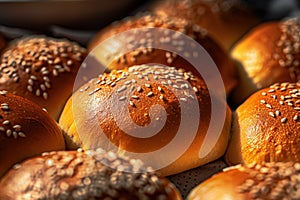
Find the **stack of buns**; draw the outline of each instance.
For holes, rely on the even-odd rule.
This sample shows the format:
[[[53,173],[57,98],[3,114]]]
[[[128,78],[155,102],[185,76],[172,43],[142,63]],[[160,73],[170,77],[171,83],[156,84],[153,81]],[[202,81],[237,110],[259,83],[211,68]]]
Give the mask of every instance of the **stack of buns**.
[[[258,25],[240,39],[258,21],[254,15],[238,1],[167,0],[153,5],[148,13],[139,14],[114,23],[99,31],[85,47],[66,39],[35,35],[18,38],[8,43],[0,37],[0,199],[181,199],[186,197],[190,199],[299,199],[300,141],[298,134],[300,118],[300,84],[299,79],[300,23],[297,19],[269,22]],[[97,62],[87,67],[89,58],[98,59],[99,54],[105,58],[101,61],[105,68],[100,70]],[[197,53],[195,46],[200,47],[208,58],[208,63]],[[125,32],[132,34],[125,40],[113,40],[119,35]],[[222,81],[223,88],[210,88],[213,81]],[[207,79],[205,71],[212,71],[213,66],[218,70]],[[173,44],[180,53],[168,49],[169,44]],[[88,79],[80,74],[82,69],[88,70],[83,74],[89,74]],[[199,66],[194,66],[190,58],[198,60]],[[128,46],[138,44],[139,48],[131,50]],[[191,40],[183,40],[180,35],[186,36]],[[92,74],[99,70],[102,74]],[[159,30],[157,36],[153,30]],[[161,48],[155,48],[158,42]],[[227,100],[233,107],[228,106]]]

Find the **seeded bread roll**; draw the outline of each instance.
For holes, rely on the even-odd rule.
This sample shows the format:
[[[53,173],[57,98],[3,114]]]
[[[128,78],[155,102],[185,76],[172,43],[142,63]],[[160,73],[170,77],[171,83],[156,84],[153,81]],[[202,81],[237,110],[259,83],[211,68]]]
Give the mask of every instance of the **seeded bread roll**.
[[[232,95],[232,101],[238,105],[244,101],[249,96],[256,91],[263,88],[268,87],[273,84],[279,82],[297,82],[300,78],[300,37],[299,33],[300,29],[300,22],[296,19],[288,19],[288,20],[272,22],[268,22],[258,26],[236,44],[231,53],[232,57],[240,64],[238,68],[240,80],[240,84],[236,88]]]
[[[18,39],[9,44],[8,48],[2,53],[0,60],[1,64],[0,69],[1,74],[0,81],[0,89],[5,89],[15,94],[31,100],[43,108],[46,108],[49,113],[53,118],[57,119],[65,103],[70,95],[71,95],[76,74],[86,54],[85,49],[72,42],[66,40],[50,38],[42,36],[32,36]]]
[[[129,159],[126,157],[121,157],[111,152],[106,152],[98,148],[96,151],[62,151],[46,153],[41,156],[29,159],[22,163],[14,166],[3,178],[0,182],[0,198],[8,200],[21,199],[25,200],[52,199],[74,199],[78,200],[103,199],[120,199],[127,200],[152,199],[181,200],[180,196],[178,192],[172,184],[167,179],[159,177],[154,172],[147,172],[147,168],[139,160]]]
[[[300,162],[300,140],[299,136],[300,118],[300,102],[299,98],[300,94],[300,83],[278,83],[267,88],[260,90],[247,99],[243,104],[239,106],[233,116],[232,136],[226,155],[226,160],[229,164],[247,163],[257,162],[255,163],[287,161]]]
[[[225,169],[221,172],[215,175],[199,185],[188,196],[187,200],[211,199],[224,200],[251,200],[268,199],[277,200],[288,199],[295,200],[300,199],[300,190],[299,186],[300,170],[300,163],[287,162],[289,163],[272,162],[272,163],[244,165],[240,165]]]
[[[152,14],[144,13],[139,15],[127,18],[119,22],[116,22],[100,31],[91,41],[88,48],[89,51],[93,50],[96,46],[105,40],[117,34],[130,30],[140,28],[150,28],[146,31],[140,31],[132,32],[132,35],[123,40],[116,41],[105,48],[97,49],[98,54],[107,55],[108,59],[103,61],[110,69],[123,69],[135,65],[153,63],[157,63],[178,68],[183,68],[198,75],[197,66],[193,66],[189,61],[190,58],[201,58],[201,48],[204,48],[210,57],[216,65],[223,79],[227,96],[230,92],[237,84],[237,75],[235,66],[229,56],[217,42],[213,40],[206,30],[183,19],[174,19],[163,16]],[[186,35],[194,40],[192,44],[188,44],[189,41],[184,40],[178,33],[174,34],[173,30]],[[134,44],[138,47],[138,48],[120,55],[120,50],[127,48]],[[167,46],[174,46],[177,50],[168,51]],[[112,63],[109,62],[111,57],[114,57]],[[199,66],[204,62],[204,60],[200,60]],[[184,55],[182,56],[178,55],[178,51]],[[157,28],[164,28],[160,30],[151,28]],[[200,48],[196,45],[200,44]],[[110,54],[106,52],[114,52]],[[169,29],[173,31],[165,30]]]
[[[231,113],[225,101],[210,94],[203,80],[182,69],[178,70],[171,67],[156,65],[138,65],[122,70],[114,70],[108,74],[104,74],[81,87],[68,101],[60,118],[59,123],[65,134],[68,148],[74,148],[81,147],[86,149],[117,147],[117,151],[127,153],[132,152],[142,156],[146,154],[145,163],[154,161],[158,165],[166,160],[170,160],[175,155],[182,153],[180,157],[172,162],[160,171],[164,176],[174,174],[205,164],[222,156],[227,146],[231,122]],[[212,113],[212,102],[219,105],[217,113]],[[205,147],[206,154],[202,157],[199,156],[201,147]],[[207,134],[210,125],[217,129]],[[218,124],[211,125],[212,118],[216,118]],[[157,158],[153,160],[154,153],[161,152]],[[205,140],[211,145],[203,144]]]
[[[211,1],[203,0],[164,0],[166,1],[159,0],[153,7],[152,9],[154,12],[164,16],[172,17],[175,21],[178,18],[182,18],[190,21],[208,30],[215,39],[226,49],[230,49],[231,46],[250,29],[258,23],[258,20],[255,16],[246,5],[239,0],[209,0]]]
[[[63,136],[56,122],[44,111],[40,107],[28,100],[14,95],[1,89],[0,94],[0,158],[1,162],[0,169],[0,177],[14,164],[21,161],[26,158],[39,154],[45,151],[57,150],[61,150],[65,149],[65,145]]]

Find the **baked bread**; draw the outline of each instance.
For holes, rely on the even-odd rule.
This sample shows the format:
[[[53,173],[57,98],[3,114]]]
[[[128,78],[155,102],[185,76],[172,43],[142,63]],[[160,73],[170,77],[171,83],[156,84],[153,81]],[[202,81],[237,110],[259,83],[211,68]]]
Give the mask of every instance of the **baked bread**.
[[[177,18],[183,18],[208,30],[208,31],[213,37],[220,44],[227,50],[237,41],[249,30],[256,25],[259,21],[258,19],[250,9],[246,5],[246,4],[239,0],[209,0],[211,1],[203,0],[159,0],[152,8],[151,10],[156,13],[166,16],[174,18],[177,20]]]
[[[296,83],[278,83],[257,92],[250,96],[243,104],[239,106],[233,114],[232,135],[226,155],[226,161],[230,164],[246,163],[247,164],[254,162],[258,163],[269,162],[285,162],[289,161],[296,162],[300,162],[300,140],[299,136],[300,120],[300,102],[299,98],[300,92],[300,82]]]
[[[68,148],[72,149],[80,147],[87,149],[103,148],[117,151],[123,154],[137,156],[150,166],[164,175],[171,175],[202,165],[217,159],[223,155],[227,146],[231,123],[231,112],[225,100],[213,94],[213,90],[209,90],[202,79],[182,69],[177,70],[173,67],[157,65],[138,65],[122,70],[115,70],[108,74],[104,73],[83,86],[68,100],[60,118],[59,123],[65,134]],[[200,148],[205,154],[200,153]]]
[[[3,178],[0,182],[0,199],[10,200],[19,199],[27,200],[50,199],[60,200],[65,199],[87,200],[94,199],[121,199],[126,200],[153,199],[180,200],[181,198],[175,187],[166,179],[160,177],[153,172],[148,172],[149,169],[140,162],[142,161],[119,156],[111,152],[106,152],[98,148],[96,151],[63,151],[44,153],[40,156],[32,158],[14,166]]]
[[[61,131],[56,122],[44,111],[37,105],[26,99],[12,94],[6,91],[2,90],[0,92],[0,158],[1,162],[0,169],[0,177],[13,165],[17,162],[19,162],[27,158],[41,153],[45,151],[57,150],[61,150],[65,149],[64,139]]]
[[[187,200],[209,199],[228,200],[248,200],[271,199],[275,200],[290,199],[295,200],[300,198],[299,178],[300,176],[300,164],[291,162],[284,163],[276,162],[270,162],[272,163],[258,164],[240,165],[229,168],[225,168],[224,170],[208,179],[195,188],[188,196]]]
[[[78,70],[86,55],[86,50],[74,43],[63,39],[56,39],[43,36],[29,36],[23,38],[14,40],[9,44],[7,49],[1,54],[0,61],[1,64],[0,69],[1,74],[0,79],[0,88],[11,92],[15,94],[26,98],[34,102],[43,108],[47,109],[48,113],[55,119],[58,119],[60,113],[65,103],[72,92],[75,79]]]
[[[105,64],[108,69],[123,69],[135,65],[152,63],[156,63],[178,68],[183,68],[196,74],[204,72],[199,71],[201,64],[205,63],[212,59],[216,65],[206,67],[206,72],[212,67],[217,67],[222,77],[227,96],[237,84],[237,77],[236,68],[229,56],[224,50],[209,34],[206,30],[184,19],[175,19],[153,14],[143,13],[135,16],[126,18],[107,27],[100,31],[91,41],[87,49],[95,54],[102,56],[101,62]],[[196,66],[189,62],[193,59],[197,60]],[[120,34],[124,34],[127,32],[128,36],[121,37]],[[211,77],[213,80],[215,77]]]
[[[263,88],[268,87],[273,84],[279,82],[297,82],[300,78],[300,42],[299,44],[300,37],[299,33],[300,29],[300,22],[295,18],[279,21],[267,22],[256,27],[248,34],[236,44],[231,53],[233,59],[240,63],[238,66],[238,71],[240,79],[240,83],[236,88],[231,97],[233,102],[238,105],[244,101],[245,99],[256,91]]]

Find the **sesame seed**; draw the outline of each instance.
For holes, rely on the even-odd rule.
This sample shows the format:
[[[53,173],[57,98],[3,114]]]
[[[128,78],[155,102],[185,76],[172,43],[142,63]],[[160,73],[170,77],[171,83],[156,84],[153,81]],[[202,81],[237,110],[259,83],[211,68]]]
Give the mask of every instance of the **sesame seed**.
[[[180,98],[181,101],[187,102],[187,98]]]
[[[7,92],[6,90],[0,90],[0,94],[4,96],[8,93]]]
[[[12,132],[9,128],[7,131],[6,129],[6,134],[9,138],[11,136]]]
[[[32,92],[33,90],[32,86],[30,85],[28,85],[27,88],[28,91]]]
[[[48,94],[45,92],[43,92],[43,97],[46,101],[48,98]]]
[[[269,112],[269,114],[270,116],[275,118],[275,116],[273,112]]]
[[[194,86],[193,88],[194,92],[198,92],[198,91],[197,87]]]
[[[142,89],[139,85],[137,88],[137,92],[142,92]]]
[[[127,99],[125,98],[127,97],[123,96],[119,98],[119,101],[123,101]]]
[[[280,116],[281,115],[280,111],[276,110],[275,112],[276,116]]]
[[[36,96],[40,96],[41,92],[40,93],[40,89],[37,89],[35,93]]]
[[[294,121],[297,121],[298,119],[298,115],[295,115],[293,118]]]
[[[118,89],[117,90],[118,94],[119,93],[127,89],[128,88],[124,85]]]
[[[266,104],[266,101],[265,100],[261,100],[260,101],[262,104]]]
[[[2,122],[3,125],[7,125],[11,122],[8,120],[6,120]]]
[[[294,107],[294,109],[298,111],[299,109],[300,111],[300,107]]]
[[[266,104],[266,107],[271,109],[273,107],[269,104]]]
[[[133,102],[131,101],[129,101],[129,103],[131,106],[135,106]]]
[[[283,124],[284,123],[287,121],[287,118],[285,117],[280,120]]]
[[[145,96],[149,97],[154,95],[154,93],[152,92],[150,92]]]
[[[276,91],[273,89],[268,90],[269,93],[272,93]]]
[[[268,94],[265,92],[260,93],[264,96],[266,96]]]
[[[14,125],[13,127],[16,131],[20,131],[21,130],[21,126],[19,125]]]
[[[136,95],[132,95],[132,98],[134,99],[138,99],[140,98]]]
[[[124,84],[127,85],[131,84],[131,80],[127,80],[129,81],[125,81]]]
[[[146,83],[145,86],[145,87],[150,88],[151,88],[151,85]]]
[[[28,79],[28,83],[29,85],[33,85],[34,83],[32,79]]]
[[[12,133],[14,138],[16,139],[18,135],[16,131],[13,131]]]
[[[0,127],[0,131],[5,131],[5,128],[1,126]]]

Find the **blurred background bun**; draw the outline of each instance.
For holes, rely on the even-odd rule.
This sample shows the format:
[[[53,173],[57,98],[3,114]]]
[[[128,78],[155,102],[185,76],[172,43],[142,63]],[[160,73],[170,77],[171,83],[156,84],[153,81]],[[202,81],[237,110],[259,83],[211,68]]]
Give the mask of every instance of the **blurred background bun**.
[[[300,28],[300,21],[295,18],[279,21],[266,22],[256,27],[248,34],[236,44],[232,50],[231,54],[233,58],[239,63],[238,67],[238,71],[240,79],[240,83],[236,88],[232,95],[232,101],[238,105],[244,101],[249,96],[256,91],[263,88],[268,87],[273,84],[279,82],[297,82],[300,78],[300,34],[299,36]]]
[[[65,149],[64,139],[60,129],[55,121],[44,111],[40,107],[28,100],[18,96],[16,96],[1,89],[0,94],[0,146],[0,158],[1,162],[0,169],[0,177],[14,164],[32,156],[39,154],[45,151],[57,150],[61,150]]]
[[[209,0],[211,1],[203,0],[158,0],[151,10],[156,13],[162,15],[174,18],[174,21],[178,19],[178,18],[182,18],[200,26],[206,29],[213,37],[220,44],[227,50],[237,41],[250,29],[257,24],[258,24],[259,20],[247,5],[243,1],[239,0]]]
[[[63,151],[44,153],[42,156],[34,157],[14,166],[3,178],[0,182],[0,198],[8,200],[19,199],[29,199],[33,200],[44,199],[122,199],[126,200],[139,199],[156,199],[177,200],[181,199],[180,195],[176,189],[167,179],[159,177],[156,173],[151,172],[147,172],[147,168],[141,161],[119,156],[111,152],[106,152],[98,148],[96,151]]]
[[[92,39],[88,46],[88,50],[91,51],[94,49],[93,53],[101,55],[107,55],[108,60],[100,60],[110,69],[123,69],[135,65],[151,63],[157,63],[178,68],[184,68],[196,74],[202,73],[197,71],[198,66],[194,66],[185,59],[193,57],[200,57],[199,52],[204,48],[216,65],[223,79],[227,96],[237,84],[237,74],[235,65],[224,50],[210,35],[206,30],[184,19],[175,19],[160,15],[147,13],[143,13],[135,16],[126,18],[103,29]],[[114,41],[97,48],[96,47],[107,39],[125,31],[136,29],[139,28],[149,28],[144,31],[146,32],[139,31],[133,32],[132,35],[124,40]],[[195,44],[187,44],[188,41],[182,39],[179,34],[174,34],[173,30],[179,32],[194,39],[201,47],[195,46]],[[164,50],[170,45],[175,46],[177,51],[183,54],[184,57],[179,55],[175,52]],[[139,47],[124,54],[119,53],[121,50],[127,48],[131,45]],[[158,44],[160,48],[154,48],[155,44]],[[153,30],[152,27],[165,29],[160,29]],[[207,62],[201,60],[198,62]],[[216,77],[211,77],[209,78],[213,79]],[[167,30],[166,29],[172,30],[172,32]],[[112,51],[114,53],[107,53]]]
[[[86,55],[85,49],[76,44],[65,39],[56,39],[43,36],[28,36],[11,42],[8,47],[1,55],[0,60],[1,64],[0,69],[1,74],[0,81],[0,89],[4,89],[33,101],[41,107],[47,109],[48,113],[55,119],[57,119],[65,103],[72,92],[75,79],[78,70]]]

